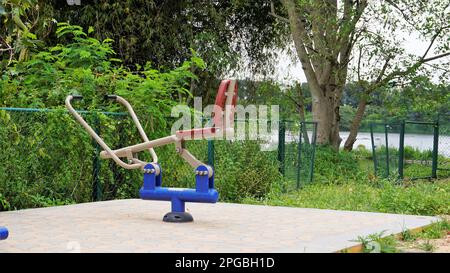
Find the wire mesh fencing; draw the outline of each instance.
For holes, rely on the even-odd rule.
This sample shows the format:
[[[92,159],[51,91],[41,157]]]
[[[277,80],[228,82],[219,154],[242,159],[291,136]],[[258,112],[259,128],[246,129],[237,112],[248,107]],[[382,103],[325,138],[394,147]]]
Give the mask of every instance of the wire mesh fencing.
[[[437,169],[437,173],[438,177],[450,177],[450,112],[445,115],[441,115],[438,120],[439,128],[438,127],[439,132],[438,151]]]
[[[316,142],[317,123],[313,122],[305,122],[283,121],[282,120],[279,137],[279,158],[281,165],[281,171],[288,182],[288,186],[287,190],[298,189],[308,183],[311,183],[313,179]]]
[[[446,149],[438,144],[442,141],[446,141],[447,136],[439,130],[443,127],[437,122],[409,121],[402,121],[398,123],[371,123],[370,128],[374,166],[376,174],[382,177],[396,177],[400,179],[410,180],[438,178],[438,170],[440,170],[439,177],[445,177],[446,173],[446,169],[445,165],[448,161],[448,157],[446,157]]]
[[[436,147],[438,135],[438,124],[434,122],[404,121],[401,125],[403,127],[401,136],[400,134],[401,144],[401,148],[399,158],[399,178],[408,180],[436,178],[437,147]]]
[[[398,155],[400,143],[400,130],[401,126],[398,124],[376,123],[370,123],[371,140],[373,157],[375,173],[380,176],[385,177],[393,176],[398,174]]]

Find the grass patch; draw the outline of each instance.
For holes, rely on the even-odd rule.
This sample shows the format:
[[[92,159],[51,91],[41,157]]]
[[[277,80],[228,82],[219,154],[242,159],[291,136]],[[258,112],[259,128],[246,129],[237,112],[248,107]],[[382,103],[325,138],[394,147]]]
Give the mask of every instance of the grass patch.
[[[382,179],[374,175],[373,164],[371,160],[371,153],[367,150],[359,147],[353,152],[341,151],[337,154],[327,147],[318,147],[316,154],[315,174],[313,183],[303,185],[300,189],[287,192],[283,191],[282,181],[275,183],[271,191],[266,195],[260,198],[243,198],[243,203],[312,208],[360,211],[423,215],[450,215],[450,178],[433,181],[426,180],[400,181],[395,177],[388,179]]]
[[[243,200],[243,203],[312,208],[377,212],[423,215],[439,215],[450,214],[450,183],[443,181],[432,183],[428,181],[419,181],[406,185],[398,185],[388,180],[384,180],[376,183],[356,182],[349,182],[345,184],[310,184],[298,191],[289,193],[281,193],[273,192],[263,199],[255,199],[247,198]]]
[[[450,222],[444,219],[444,220],[434,223],[431,225],[418,232],[413,233],[407,230],[403,231],[397,241],[398,248],[403,252],[407,252],[419,250],[427,252],[433,252],[437,250],[439,251],[436,246],[445,239],[448,234],[450,234]]]
[[[447,219],[442,221],[438,222],[431,225],[415,235],[415,239],[429,239],[427,240],[434,239],[438,239],[443,237],[447,235],[450,231],[450,223]]]
[[[384,230],[383,232],[366,236],[365,237],[361,236],[355,241],[361,243],[362,247],[362,253],[395,253],[399,252],[397,245],[397,241],[393,235],[388,236],[384,236]]]
[[[432,252],[436,250],[436,247],[433,241],[443,238],[450,233],[450,224],[446,219],[432,224],[419,232],[411,232],[410,230],[406,229],[398,235],[391,235],[385,236],[385,231],[365,236],[360,236],[353,242],[357,242],[361,244],[363,253],[394,253],[415,251],[419,250],[427,252]]]

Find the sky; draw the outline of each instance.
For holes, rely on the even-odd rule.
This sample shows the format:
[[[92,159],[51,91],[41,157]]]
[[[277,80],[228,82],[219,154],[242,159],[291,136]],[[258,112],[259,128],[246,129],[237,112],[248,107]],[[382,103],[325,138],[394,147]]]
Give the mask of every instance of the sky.
[[[294,60],[286,53],[281,53],[276,65],[275,66],[274,73],[266,77],[267,78],[271,79],[283,84],[289,84],[300,81],[302,82],[306,82],[306,78],[300,64],[298,60]],[[419,39],[418,35],[405,34],[402,35],[405,40],[403,46],[407,53],[411,53],[420,56],[425,52],[428,46],[429,42]],[[260,79],[260,75],[254,75],[249,72],[239,72],[239,77],[247,77],[253,79]],[[432,56],[432,49],[429,54],[429,56]]]

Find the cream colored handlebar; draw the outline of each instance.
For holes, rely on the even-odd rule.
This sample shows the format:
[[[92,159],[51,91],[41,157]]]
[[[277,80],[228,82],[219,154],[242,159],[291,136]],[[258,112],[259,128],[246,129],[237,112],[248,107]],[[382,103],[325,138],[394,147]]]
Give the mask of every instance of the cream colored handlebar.
[[[143,164],[141,163],[136,163],[128,164],[124,162],[116,155],[114,153],[108,146],[81,116],[82,115],[78,114],[71,104],[71,100],[73,99],[73,95],[70,95],[66,97],[65,102],[66,107],[69,111],[75,118],[86,130],[92,138],[94,138],[97,143],[104,149],[117,164],[126,169],[134,169],[143,168]]]
[[[130,115],[140,134],[144,142],[149,142],[149,140],[147,136],[132,107],[125,99],[117,95],[113,95],[115,96],[115,100],[121,104],[126,107]],[[158,162],[158,158],[153,148],[149,148],[148,150],[150,153],[152,157],[153,161],[153,163],[157,163]]]

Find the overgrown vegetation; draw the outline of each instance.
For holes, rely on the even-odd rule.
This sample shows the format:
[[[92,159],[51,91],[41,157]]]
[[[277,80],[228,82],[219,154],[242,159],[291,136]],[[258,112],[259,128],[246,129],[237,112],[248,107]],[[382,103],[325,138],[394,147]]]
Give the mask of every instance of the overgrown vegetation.
[[[413,232],[407,229],[403,230],[399,235],[390,235],[386,236],[385,232],[383,232],[366,236],[359,236],[355,242],[361,243],[363,253],[382,253],[415,252],[418,250],[426,252],[434,252],[436,247],[432,242],[434,240],[445,238],[450,231],[450,223],[445,219],[432,224],[417,232]]]
[[[84,117],[100,131],[101,135],[113,147],[125,146],[139,141],[137,133],[129,119],[125,117],[105,115],[97,111],[104,110],[115,112],[122,111],[117,105],[112,105],[103,101],[103,95],[112,93],[121,95],[131,102],[142,119],[146,130],[151,138],[169,134],[171,121],[168,117],[173,106],[191,95],[187,87],[195,76],[191,71],[191,67],[204,68],[204,62],[192,52],[192,57],[177,69],[165,71],[154,70],[150,64],[133,71],[121,66],[121,60],[115,59],[110,39],[100,41],[89,36],[91,29],[86,34],[82,28],[64,23],[59,25],[57,36],[68,43],[55,45],[34,55],[28,60],[16,63],[7,69],[0,81],[0,107],[52,108],[57,111],[45,112],[22,112],[0,111],[0,137],[1,161],[5,163],[0,165],[0,210],[16,209],[91,201],[94,176],[99,176],[103,200],[136,197],[142,182],[139,171],[123,171],[110,161],[95,162],[95,146],[90,138],[63,108],[64,97],[69,94],[80,94],[84,96],[83,103],[77,103],[76,108],[94,111]],[[253,142],[228,144],[224,142],[216,142],[218,151],[216,185],[220,191],[222,200],[237,201],[245,197],[263,197],[273,184],[281,179],[276,159],[259,150],[259,143]],[[174,147],[170,146],[157,149],[164,173],[165,186],[193,186],[194,174],[190,167],[176,155]],[[187,144],[202,160],[206,160],[206,141],[200,141]]]
[[[187,102],[191,96],[190,85],[197,78],[193,71],[205,69],[205,63],[192,50],[189,58],[176,69],[160,71],[153,68],[151,62],[143,66],[136,65],[135,72],[123,66],[121,60],[116,58],[111,39],[99,40],[91,37],[94,30],[90,28],[85,32],[81,27],[63,23],[55,33],[59,43],[47,47],[7,67],[0,80],[0,107],[52,108],[57,111],[30,113],[0,111],[0,139],[5,140],[0,143],[0,161],[8,164],[0,164],[0,210],[6,210],[92,201],[94,176],[98,174],[103,200],[136,197],[141,183],[141,174],[137,171],[124,171],[109,161],[95,162],[96,147],[88,136],[63,109],[63,102],[66,94],[82,94],[85,100],[75,106],[79,109],[89,110],[97,113],[85,115],[90,123],[95,125],[107,142],[116,148],[138,142],[137,134],[128,118],[99,113],[100,110],[115,112],[122,111],[119,107],[102,101],[103,95],[113,93],[124,96],[135,106],[151,139],[167,135],[172,121],[167,118],[173,105]],[[285,193],[287,180],[280,175],[276,152],[262,152],[257,141],[234,142],[216,141],[216,156],[215,160],[216,184],[222,201],[255,203],[322,208],[433,215],[450,213],[450,185],[447,180],[439,181],[418,181],[401,183],[396,179],[381,179],[373,173],[372,153],[363,148],[359,148],[352,152],[343,151],[336,153],[332,148],[320,147],[316,153],[314,183],[303,186],[300,191]],[[165,186],[193,186],[194,176],[189,166],[176,156],[174,148],[169,146],[157,149],[162,164]],[[207,161],[207,141],[188,143],[188,148],[202,160]],[[429,154],[412,149],[405,149],[405,160],[424,160]],[[273,85],[261,86],[263,97],[255,98],[248,89],[246,95],[251,95],[256,103],[272,93]],[[269,103],[277,104],[289,101],[296,91],[292,89],[284,98],[273,98]],[[428,166],[417,167],[412,163],[410,172],[423,173]],[[307,98],[302,107],[308,108],[310,102]]]
[[[407,181],[401,182],[396,177],[381,179],[373,174],[373,162],[369,160],[371,153],[363,148],[350,152],[342,151],[336,154],[330,148],[319,148],[316,153],[316,169],[314,183],[305,185],[301,190],[286,193],[278,189],[273,189],[266,197],[258,199],[248,197],[244,202],[258,204],[331,209],[381,212],[426,215],[439,215],[450,214],[450,184],[448,179],[433,181],[425,180]]]

